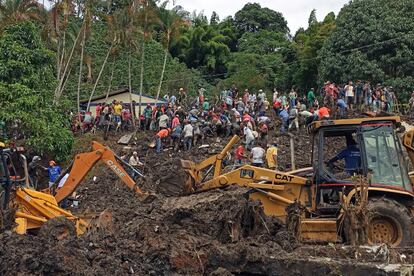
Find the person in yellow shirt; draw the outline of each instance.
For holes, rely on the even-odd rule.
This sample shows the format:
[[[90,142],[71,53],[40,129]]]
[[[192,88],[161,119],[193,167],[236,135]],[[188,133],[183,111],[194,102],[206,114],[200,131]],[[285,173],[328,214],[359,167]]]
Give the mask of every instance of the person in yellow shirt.
[[[113,106],[114,114],[113,112],[114,118],[114,122],[117,123],[121,122],[121,117],[122,105],[117,101],[116,100],[114,107]]]
[[[273,145],[268,145],[268,148],[266,152],[266,158],[269,170],[270,169],[277,169],[277,154],[278,150],[277,145],[275,142]]]

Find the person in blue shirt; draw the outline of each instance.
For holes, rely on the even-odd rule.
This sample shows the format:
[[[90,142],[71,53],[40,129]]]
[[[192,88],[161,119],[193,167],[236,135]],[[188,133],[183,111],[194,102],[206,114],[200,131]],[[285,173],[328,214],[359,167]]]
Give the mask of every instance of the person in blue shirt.
[[[361,154],[356,142],[355,141],[352,137],[348,136],[346,137],[347,141],[347,147],[336,155],[335,157],[328,161],[328,164],[331,168],[336,161],[344,159],[345,161],[345,171],[348,176],[350,176],[357,172],[361,165]]]
[[[280,117],[282,122],[281,127],[281,133],[283,134],[285,133],[287,128],[288,128],[289,119],[289,115],[287,110],[288,108],[289,107],[285,107],[279,114],[279,118]]]
[[[50,188],[59,177],[61,173],[61,169],[60,166],[57,166],[55,161],[53,160],[52,159],[49,163],[48,171],[49,181],[49,186]]]
[[[341,97],[337,102],[337,106],[339,110],[339,114],[340,118],[344,118],[346,113],[347,105],[343,99]]]

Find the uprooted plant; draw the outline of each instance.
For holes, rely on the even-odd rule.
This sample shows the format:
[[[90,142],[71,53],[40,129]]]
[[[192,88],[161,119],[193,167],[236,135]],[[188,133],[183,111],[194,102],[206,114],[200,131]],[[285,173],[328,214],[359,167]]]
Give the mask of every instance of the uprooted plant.
[[[360,175],[353,177],[354,189],[355,193],[350,200],[342,191],[341,198],[342,215],[341,217],[340,224],[348,243],[354,246],[366,244],[368,240],[368,221],[369,221],[367,205],[368,205],[368,189],[370,181],[370,176],[367,177]]]

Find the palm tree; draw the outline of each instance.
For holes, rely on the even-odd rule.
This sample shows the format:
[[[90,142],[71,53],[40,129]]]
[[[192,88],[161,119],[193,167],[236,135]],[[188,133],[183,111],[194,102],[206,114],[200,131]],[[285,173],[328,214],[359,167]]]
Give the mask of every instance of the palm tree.
[[[181,28],[184,24],[184,20],[183,19],[184,15],[183,11],[181,7],[175,9],[169,10],[166,7],[169,1],[165,1],[160,7],[159,12],[160,25],[162,32],[162,43],[165,49],[164,57],[163,66],[157,92],[155,104],[157,105],[160,94],[164,77],[169,50],[171,41],[172,40],[179,36]]]
[[[78,114],[80,114],[80,93],[82,78],[82,72],[84,59],[84,55],[85,45],[88,37],[89,37],[91,30],[92,15],[92,11],[91,2],[87,2],[84,9],[83,38],[82,36],[81,49],[80,59],[79,72],[78,79],[77,96],[77,100]]]
[[[140,73],[139,106],[139,114],[141,114],[141,110],[143,89],[144,70],[145,52],[146,43],[151,37],[151,33],[153,28],[155,24],[159,22],[156,12],[157,8],[155,1],[149,0],[138,0],[139,5],[134,7],[138,8],[137,16],[138,20],[141,24],[142,35],[143,37],[141,45],[141,64]]]
[[[114,22],[113,16],[108,14],[109,15],[105,15],[108,26],[108,38],[110,41],[110,46],[108,49],[107,53],[100,70],[98,75],[91,93],[88,102],[87,106],[87,110],[89,110],[91,101],[93,96],[95,92],[100,79],[108,61],[110,55],[113,51],[113,49],[116,43],[117,43],[117,39],[116,34],[114,30]]]
[[[1,21],[0,28],[3,29],[7,26],[14,23],[32,19],[39,20],[43,17],[41,15],[44,9],[44,8],[38,1],[34,0],[0,0],[0,23]]]
[[[137,5],[136,0],[132,0],[131,4],[120,10],[114,13],[114,29],[116,36],[117,44],[121,47],[128,50],[128,82],[129,88],[130,108],[132,116],[132,122],[135,126],[135,116],[134,109],[132,101],[132,80],[131,67],[132,55],[136,50],[138,48],[136,42],[137,33],[137,29],[134,25],[134,20],[136,16],[136,11],[135,6]]]

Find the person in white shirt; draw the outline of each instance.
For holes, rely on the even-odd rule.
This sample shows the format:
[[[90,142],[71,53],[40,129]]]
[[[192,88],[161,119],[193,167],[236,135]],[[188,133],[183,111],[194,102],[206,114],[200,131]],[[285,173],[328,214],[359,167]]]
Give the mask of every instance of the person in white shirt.
[[[167,129],[168,127],[169,119],[168,115],[166,115],[165,113],[163,114],[158,118],[159,122],[159,128],[162,129]]]
[[[347,99],[347,103],[351,110],[352,108],[353,110],[354,98],[354,91],[353,82],[351,81],[349,81],[348,85],[347,85],[344,87],[346,99]]]
[[[247,126],[245,126],[243,130],[243,132],[245,136],[246,142],[245,140],[246,147],[247,149],[251,147],[250,146],[254,143],[255,139],[255,138],[251,129]]]
[[[130,165],[135,168],[136,167],[141,166],[144,164],[139,160],[138,153],[135,151],[134,151],[128,162],[129,164]]]
[[[276,88],[274,89],[273,98],[273,103],[277,101],[278,99],[278,92]]]
[[[182,133],[184,139],[183,140],[185,150],[190,150],[192,145],[193,137],[193,127],[187,120],[185,121],[184,122],[185,126],[184,127]]]
[[[265,150],[259,145],[251,149],[250,158],[253,166],[259,167],[263,167],[264,161]]]

